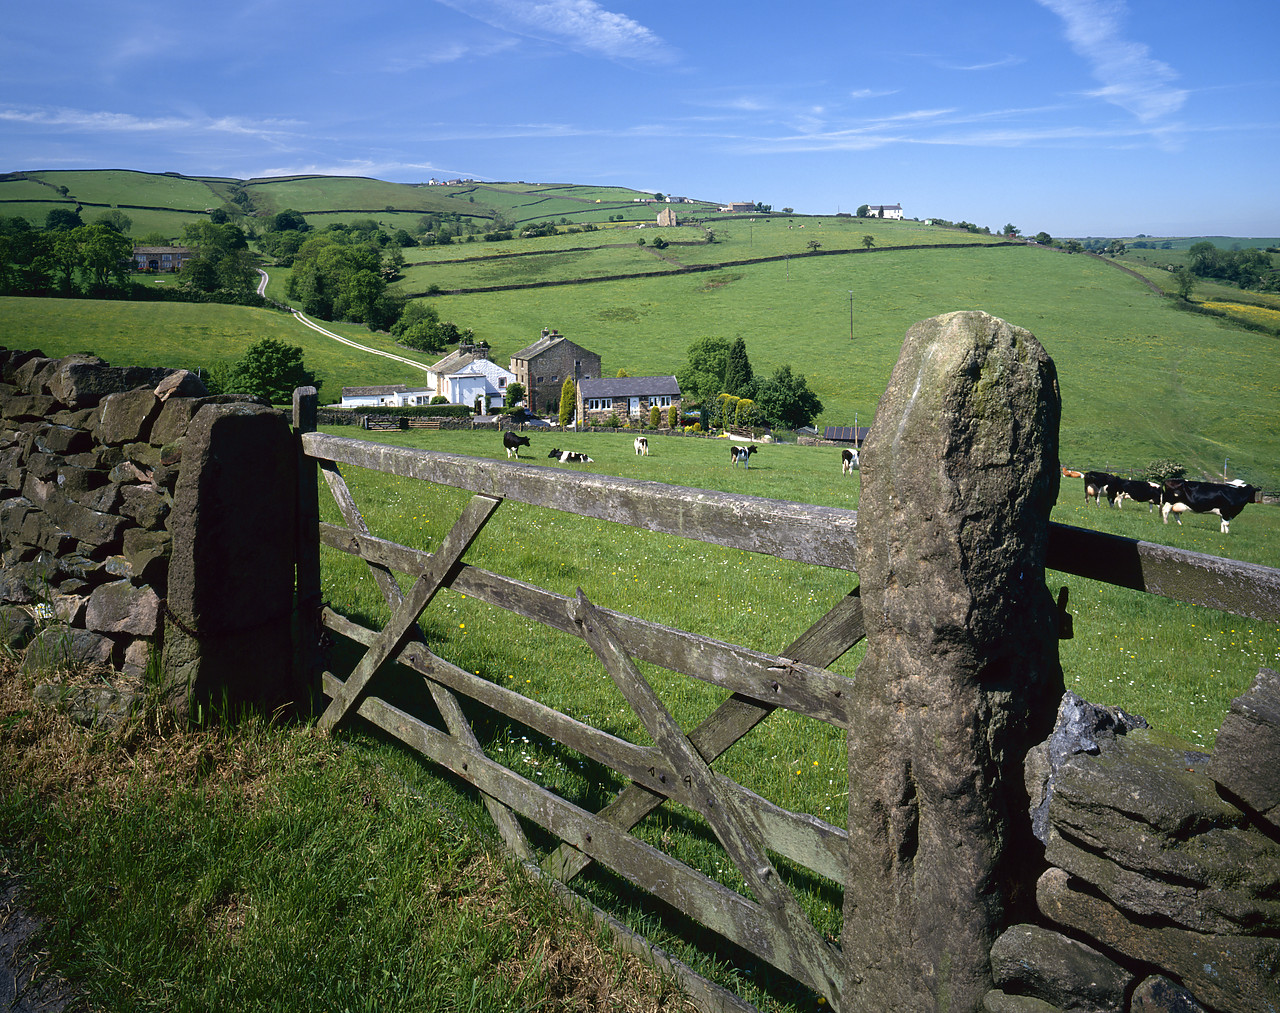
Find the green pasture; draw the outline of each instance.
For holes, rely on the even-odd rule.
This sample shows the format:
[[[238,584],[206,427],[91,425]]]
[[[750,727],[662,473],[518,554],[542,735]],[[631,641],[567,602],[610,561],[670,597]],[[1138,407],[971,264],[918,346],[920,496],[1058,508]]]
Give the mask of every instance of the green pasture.
[[[1274,489],[1280,484],[1280,367],[1271,337],[1230,327],[1217,319],[1179,311],[1137,281],[1094,257],[1070,256],[1034,246],[805,257],[691,275],[435,298],[441,316],[471,327],[492,345],[496,362],[527,345],[548,325],[601,355],[606,377],[625,367],[632,375],[670,375],[684,364],[687,345],[703,335],[745,340],[755,371],[766,373],[786,363],[805,376],[826,406],[820,425],[871,421],[907,329],[918,320],[958,309],[982,309],[1032,331],[1056,362],[1063,397],[1062,462],[1081,469],[1138,470],[1157,458],[1177,459],[1195,475],[1220,473],[1224,457],[1231,460],[1231,474]]]
[[[214,189],[214,180],[129,170],[52,170],[29,173],[31,177],[45,181],[55,187],[67,186],[70,198],[88,203],[113,205],[132,204],[179,210],[200,211],[221,205],[224,201],[221,191]]]
[[[464,557],[471,564],[572,596],[580,589],[597,605],[764,651],[779,653],[859,582],[856,574],[796,563],[507,501],[500,508]],[[1067,585],[1076,636],[1059,643],[1065,686],[1093,702],[1118,705],[1202,749],[1209,749],[1232,699],[1248,689],[1259,667],[1280,663],[1280,627],[1051,572],[1046,577],[1050,594]],[[471,672],[632,742],[650,742],[641,724],[585,643],[450,590],[437,596],[420,621],[432,651]],[[727,440],[650,435],[651,456],[636,457],[628,434],[534,433],[525,462],[547,467],[548,483],[564,468],[857,509],[860,477],[841,475],[837,447],[763,445],[749,471],[729,466]],[[845,826],[848,784],[844,733],[821,723],[779,710],[725,754],[716,769],[780,805]],[[1251,506],[1233,523],[1231,536],[1218,535],[1217,518],[1188,517],[1180,529],[1138,509],[1083,508],[1082,482],[1064,480],[1054,520],[1268,564],[1277,562],[1280,510]],[[521,774],[593,810],[626,786],[616,774],[561,746],[475,707],[468,714],[483,749]],[[344,474],[373,535],[427,550],[437,547],[470,496],[465,493],[348,467]],[[638,827],[639,836],[737,890],[744,885],[697,814],[670,806]],[[323,550],[323,596],[337,610],[378,628],[389,614],[364,563],[344,554]],[[597,902],[658,935],[659,943],[706,972],[708,959],[687,946],[696,931],[660,930],[645,902],[605,874],[586,877],[585,890]],[[684,729],[712,714],[726,694],[706,684],[649,665],[644,675]],[[495,432],[368,433],[383,442],[506,460]],[[784,871],[819,930],[838,936],[841,920],[837,889],[784,863]],[[376,692],[412,711],[432,713],[419,679],[386,673]],[[592,465],[558,466],[546,458],[551,447],[587,451]],[[863,644],[831,666],[854,679]],[[327,663],[345,674],[355,654],[337,645]],[[322,483],[322,519],[342,523]]]
[[[0,198],[7,206],[8,202],[63,200],[57,190],[51,185],[44,184],[35,179],[27,177],[10,177],[0,179]]]
[[[390,207],[397,211],[411,211],[419,215],[431,212],[457,211],[466,214],[465,208],[455,207],[447,192],[455,188],[420,186],[392,183],[369,178],[316,176],[256,179],[245,182],[245,189],[261,210],[273,212],[289,209],[310,213],[363,209],[371,213]]]
[[[78,352],[93,352],[114,365],[143,365],[194,369],[235,362],[251,344],[268,337],[303,348],[305,363],[323,384],[320,391],[322,402],[338,401],[342,387],[393,383],[422,384],[426,373],[391,360],[354,349],[310,330],[289,315],[278,311],[212,304],[157,303],[0,297],[0,345],[11,348],[38,348],[51,358]],[[358,342],[428,363],[438,358],[399,348],[385,335],[374,335],[357,325],[325,326]]]

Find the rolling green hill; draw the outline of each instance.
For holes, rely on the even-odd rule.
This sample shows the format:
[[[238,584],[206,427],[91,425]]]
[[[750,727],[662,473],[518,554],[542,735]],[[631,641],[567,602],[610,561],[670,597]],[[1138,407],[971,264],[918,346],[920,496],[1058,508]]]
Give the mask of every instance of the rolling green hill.
[[[1071,467],[1138,471],[1157,458],[1177,459],[1196,475],[1240,477],[1274,490],[1280,481],[1280,362],[1272,335],[1240,329],[1223,319],[1184,313],[1114,262],[909,222],[809,216],[719,215],[709,203],[670,205],[690,224],[674,229],[654,229],[657,210],[641,192],[609,187],[511,183],[417,186],[354,178],[302,177],[241,181],[113,171],[23,173],[0,177],[0,215],[34,200],[168,207],[164,213],[189,221],[204,207],[236,202],[264,214],[290,206],[322,221],[357,215],[397,221],[443,211],[482,220],[501,214],[510,220],[599,221],[595,232],[408,249],[402,288],[408,293],[444,292],[431,298],[441,315],[488,341],[500,363],[551,326],[602,355],[606,375],[677,372],[690,342],[704,336],[744,339],[757,373],[786,364],[805,375],[826,406],[819,424],[869,423],[907,327],[918,320],[955,309],[983,309],[1033,331],[1057,362],[1064,404],[1062,458]],[[0,343],[58,354],[90,348],[112,361],[193,366],[237,357],[256,335],[281,337],[303,346],[333,399],[341,387],[381,382],[421,382],[419,372],[324,339],[276,312],[217,308],[3,299],[0,303]],[[391,341],[351,324],[330,327],[362,343],[393,349]],[[275,272],[270,294],[284,299],[283,272]],[[1165,288],[1167,272],[1135,262]]]

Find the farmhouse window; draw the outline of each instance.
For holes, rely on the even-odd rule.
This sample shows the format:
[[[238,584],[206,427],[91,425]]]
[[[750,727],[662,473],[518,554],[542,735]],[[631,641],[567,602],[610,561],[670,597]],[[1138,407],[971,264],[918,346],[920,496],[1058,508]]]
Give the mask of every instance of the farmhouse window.
[[[603,398],[594,398],[587,401],[587,406],[588,410],[605,410],[611,407],[611,399]]]
[[[669,407],[671,404],[671,396],[656,396],[651,398],[651,405],[662,407]]]

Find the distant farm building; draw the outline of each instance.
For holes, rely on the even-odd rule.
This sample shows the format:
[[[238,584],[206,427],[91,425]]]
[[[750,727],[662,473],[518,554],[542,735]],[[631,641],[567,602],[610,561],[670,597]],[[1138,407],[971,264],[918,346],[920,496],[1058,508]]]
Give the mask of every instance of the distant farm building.
[[[884,219],[903,219],[903,211],[900,204],[892,205],[869,205],[868,210],[867,217],[872,217]]]
[[[598,378],[601,372],[601,360],[599,355],[571,342],[557,331],[544,328],[538,341],[514,353],[510,361],[510,371],[526,391],[525,407],[532,414],[558,411],[563,380],[570,376],[578,384],[593,377]]]
[[[445,397],[449,403],[472,406],[479,398],[484,411],[495,404],[501,405],[505,399],[507,386],[516,379],[515,373],[490,360],[488,345],[460,345],[458,349],[432,365],[428,370],[428,386],[434,394]]]
[[[657,225],[661,227],[671,227],[678,225],[677,217],[674,210],[670,208],[665,208],[657,215]]]
[[[626,377],[585,380],[579,382],[577,390],[577,416],[580,426],[589,422],[606,422],[614,414],[620,419],[639,418],[647,420],[652,407],[658,407],[662,414],[661,426],[666,426],[669,407],[675,405],[679,409],[682,394],[675,376],[651,376],[647,377]]]
[[[194,251],[186,247],[174,246],[134,246],[132,257],[135,269],[142,272],[165,273],[180,271],[184,264],[195,256]]]
[[[351,387],[342,388],[341,408],[377,407],[401,407],[425,405],[429,403],[432,393],[428,388],[409,388],[406,384]]]
[[[835,426],[825,426],[823,439],[834,442],[848,444],[860,448],[865,441],[869,432],[869,427]]]
[[[754,211],[756,206],[754,202],[729,202],[731,203],[719,207],[719,211],[731,213],[748,212]]]

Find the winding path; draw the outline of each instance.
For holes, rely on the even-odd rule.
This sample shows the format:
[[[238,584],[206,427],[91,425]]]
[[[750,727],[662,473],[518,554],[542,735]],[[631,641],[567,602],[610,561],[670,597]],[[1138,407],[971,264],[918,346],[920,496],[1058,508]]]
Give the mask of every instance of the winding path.
[[[308,318],[301,311],[292,308],[288,309],[296,319],[307,327],[318,333],[355,349],[379,356],[385,357],[425,372],[429,370],[429,366],[402,356],[367,346],[341,336],[320,326]],[[261,269],[257,269],[262,278],[257,289],[259,295],[264,295],[269,279],[268,273]]]

